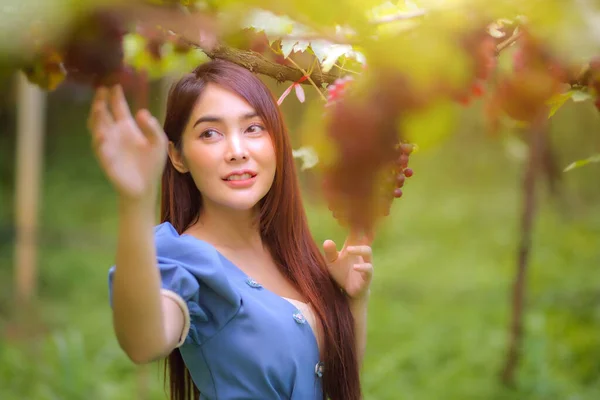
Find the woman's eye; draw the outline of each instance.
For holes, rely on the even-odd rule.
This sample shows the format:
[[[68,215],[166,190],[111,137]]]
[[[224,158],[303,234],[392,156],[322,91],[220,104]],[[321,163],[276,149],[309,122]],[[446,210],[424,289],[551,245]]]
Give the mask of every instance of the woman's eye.
[[[208,130],[201,133],[200,137],[206,139],[212,139],[219,133],[213,130]]]
[[[264,129],[265,128],[260,125],[252,125],[248,128],[248,132],[251,133],[259,133],[263,131]]]

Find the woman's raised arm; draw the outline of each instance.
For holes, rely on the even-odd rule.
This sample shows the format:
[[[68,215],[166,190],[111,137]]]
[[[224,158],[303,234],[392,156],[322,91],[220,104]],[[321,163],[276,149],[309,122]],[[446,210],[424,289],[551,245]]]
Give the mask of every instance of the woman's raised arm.
[[[88,126],[92,134],[93,147],[102,169],[117,192],[119,201],[119,225],[115,267],[112,279],[111,299],[115,332],[120,345],[132,361],[139,363],[150,362],[167,354],[178,344],[184,325],[184,314],[175,301],[161,294],[161,279],[157,264],[154,237],[155,214],[160,178],[166,160],[167,138],[158,122],[147,110],[142,110],[133,118],[121,87],[115,86],[109,89],[103,88],[98,89],[92,104]]]

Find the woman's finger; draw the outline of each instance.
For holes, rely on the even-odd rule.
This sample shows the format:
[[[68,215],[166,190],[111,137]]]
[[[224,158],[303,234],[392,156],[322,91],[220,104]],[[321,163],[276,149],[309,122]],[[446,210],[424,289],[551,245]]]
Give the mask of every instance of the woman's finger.
[[[104,130],[96,130],[92,136],[92,147],[97,155],[100,148],[104,143],[105,141],[105,137]]]
[[[162,127],[158,121],[148,110],[142,109],[136,115],[136,121],[145,137],[152,143],[161,143],[161,141],[167,141],[166,135]]]
[[[88,128],[93,135],[98,133],[101,129],[105,131],[109,129],[111,124],[114,122],[107,105],[108,91],[106,88],[98,88],[91,105],[90,115],[88,119]]]
[[[336,261],[339,255],[338,251],[337,250],[335,242],[331,240],[326,240],[323,244],[323,248],[325,256],[325,257],[327,263],[332,263]]]
[[[370,263],[372,262],[372,250],[370,246],[365,245],[361,245],[359,246],[349,246],[347,249],[347,253],[356,256],[361,256],[364,258],[365,262]]]
[[[131,112],[123,91],[122,86],[117,84],[110,88],[110,106],[116,120],[119,121],[131,118]]]
[[[373,267],[371,263],[359,263],[361,264],[356,264],[353,266],[353,270],[362,274],[363,279],[366,281],[370,280],[373,274]]]

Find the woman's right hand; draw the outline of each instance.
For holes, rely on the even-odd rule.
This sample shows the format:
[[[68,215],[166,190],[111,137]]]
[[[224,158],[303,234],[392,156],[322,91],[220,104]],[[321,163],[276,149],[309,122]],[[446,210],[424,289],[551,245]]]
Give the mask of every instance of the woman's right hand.
[[[109,89],[102,87],[97,90],[92,103],[88,126],[92,134],[94,151],[104,172],[123,200],[138,200],[155,195],[158,189],[161,175],[166,161],[168,140],[158,121],[146,110],[140,110],[133,119],[121,86],[117,85]]]

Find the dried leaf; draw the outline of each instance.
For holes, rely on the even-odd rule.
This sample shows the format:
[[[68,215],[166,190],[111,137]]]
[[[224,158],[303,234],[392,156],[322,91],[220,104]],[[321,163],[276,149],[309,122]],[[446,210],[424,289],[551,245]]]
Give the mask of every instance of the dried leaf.
[[[291,85],[282,93],[276,104],[281,105],[284,99],[288,96],[295,84],[295,83]]]
[[[304,103],[305,99],[305,93],[303,88],[302,85],[298,84],[294,84],[293,86],[295,87],[295,92],[298,99],[301,103]]]

